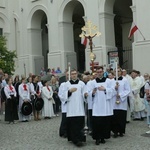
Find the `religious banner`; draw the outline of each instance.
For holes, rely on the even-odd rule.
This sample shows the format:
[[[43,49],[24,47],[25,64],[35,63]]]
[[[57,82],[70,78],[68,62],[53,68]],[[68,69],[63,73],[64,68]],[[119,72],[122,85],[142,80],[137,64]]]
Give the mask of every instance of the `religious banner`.
[[[119,52],[109,52],[109,63],[111,66],[111,68],[115,69],[116,65],[115,65],[117,60],[117,62],[119,62],[118,53]]]

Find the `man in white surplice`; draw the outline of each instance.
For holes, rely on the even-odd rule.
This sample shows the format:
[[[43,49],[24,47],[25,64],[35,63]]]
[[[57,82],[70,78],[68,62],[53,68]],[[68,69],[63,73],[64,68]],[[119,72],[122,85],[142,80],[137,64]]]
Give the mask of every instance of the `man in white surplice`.
[[[68,71],[66,72],[66,76],[65,80],[67,81],[61,83],[59,87],[58,95],[61,102],[61,108],[62,114],[62,118],[59,130],[59,136],[62,137],[66,138],[67,136],[67,120],[66,116],[67,108],[67,104],[68,94],[66,98],[65,96],[66,86],[65,86],[68,79]]]
[[[143,86],[143,83],[141,79],[138,75],[136,70],[133,70],[131,74],[132,78],[132,84],[131,86],[133,95],[134,109],[133,107],[134,116],[134,120],[143,120],[143,119],[145,116],[145,107],[144,100],[140,98],[140,95],[139,95],[141,87]]]
[[[132,90],[130,90],[130,93],[127,99],[127,103],[128,101],[127,106],[127,114],[126,123],[129,123],[131,120],[131,112],[133,112],[133,99]],[[122,71],[122,76],[126,78],[128,81],[130,85],[130,89],[131,89],[132,81],[132,77],[129,75],[128,75],[126,70],[124,68]]]
[[[105,139],[106,139],[110,138],[110,134],[111,126],[110,128],[111,122],[111,118],[113,114],[113,104],[111,98],[112,100],[113,92],[114,90],[109,86],[110,82],[109,78],[108,80],[104,77],[103,76],[103,67],[101,67],[97,69],[97,76],[98,76],[95,80],[91,81],[91,85],[92,89],[91,93],[93,97],[93,107],[92,111],[93,121],[93,139],[97,140],[95,144],[98,145],[101,143],[105,144]]]
[[[76,146],[81,146],[84,144],[81,142],[85,142],[85,137],[83,133],[84,123],[84,119],[85,113],[84,106],[83,89],[85,84],[77,78],[77,72],[76,70],[72,70],[71,73],[71,80],[66,82],[65,87],[66,85],[66,90],[65,92],[66,98],[64,98],[65,102],[67,99],[67,133],[68,141],[72,141]]]
[[[131,89],[128,80],[124,77],[122,76],[122,72],[121,68],[118,68],[117,71],[118,77],[117,74],[113,81],[112,79],[112,84],[111,84],[115,90],[113,96],[113,104],[114,114],[112,118],[112,123],[111,128],[114,134],[113,137],[115,138],[119,137],[117,136],[123,137],[125,133],[126,125],[127,108],[127,98],[129,95],[131,91]]]

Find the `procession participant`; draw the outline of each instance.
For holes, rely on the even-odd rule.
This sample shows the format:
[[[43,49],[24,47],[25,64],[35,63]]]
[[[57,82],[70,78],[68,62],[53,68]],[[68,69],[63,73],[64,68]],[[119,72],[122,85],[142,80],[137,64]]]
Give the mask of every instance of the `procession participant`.
[[[62,83],[61,83],[59,88],[58,95],[60,99],[61,103],[62,118],[59,130],[59,136],[62,137],[66,138],[67,136],[67,122],[66,113],[67,109],[66,111],[67,107],[66,109],[67,103],[67,99],[65,99],[65,94],[64,96],[66,89],[65,91],[66,85],[65,87],[66,82],[64,82]],[[68,75],[69,75],[67,71],[66,73],[66,81],[68,80]]]
[[[109,72],[108,75],[108,79],[111,79],[109,80],[114,79],[114,73],[113,72]]]
[[[84,107],[83,90],[85,84],[77,78],[77,72],[75,69],[71,71],[71,80],[66,82],[65,87],[66,87],[64,103],[66,102],[66,98],[67,100],[67,133],[68,141],[72,141],[76,146],[81,146],[84,144],[81,142],[85,142],[86,138],[84,135],[83,131],[84,125],[84,118],[85,114]]]
[[[112,130],[114,134],[114,138],[118,137],[118,133],[120,137],[124,136],[126,127],[126,123],[127,107],[127,98],[130,92],[130,86],[128,80],[122,76],[122,72],[121,68],[118,68],[116,74],[115,80],[113,80],[113,87],[115,88],[115,92],[112,99],[113,101],[113,106],[114,114],[112,118]]]
[[[4,76],[2,74],[0,77],[0,103],[1,109],[0,114],[5,114],[5,106],[6,96],[4,90],[4,88],[2,84],[2,80]]]
[[[6,98],[5,109],[5,121],[9,121],[9,125],[11,122],[15,123],[14,120],[18,120],[18,113],[17,109],[16,96],[16,91],[13,85],[12,84],[12,78],[10,77],[9,76],[6,80],[7,85],[5,86],[4,91],[5,94],[7,99]]]
[[[146,81],[147,81],[144,88],[145,92],[145,97],[144,95],[145,101],[145,102],[147,113],[147,122],[149,129],[150,127],[150,76],[148,81],[147,79]],[[150,130],[145,133],[150,134]],[[146,76],[148,75],[149,77],[148,73]]]
[[[129,123],[131,120],[131,113],[133,110],[133,100],[132,89],[130,92],[130,93],[127,99],[127,114],[126,123]],[[130,85],[130,90],[131,88],[132,81],[132,77],[129,75],[128,75],[126,70],[124,68],[122,71],[122,76],[126,78],[128,81]]]
[[[87,120],[85,120],[86,126],[84,127],[88,127],[89,133],[91,136],[92,134],[92,111],[93,103],[92,98],[93,100],[92,95],[91,93],[90,95],[91,87],[91,81],[92,81],[91,79],[90,81],[91,75],[89,79],[88,75],[89,74],[83,76],[83,80],[85,84],[83,92],[83,96],[85,94],[86,95],[85,98],[85,102],[87,103],[87,107],[84,108],[86,108],[85,111],[87,113],[86,118],[87,116]],[[86,107],[86,104],[85,105]]]
[[[103,72],[103,67],[99,67],[98,69],[97,67],[97,77],[95,80],[91,81],[91,85],[93,100],[92,117],[93,115],[92,121],[93,119],[93,134],[92,138],[96,140],[95,144],[98,145],[101,143],[105,144],[105,139],[106,139],[110,138],[110,132],[111,118],[113,114],[113,104],[111,100],[112,96],[113,89],[108,87],[109,82],[110,81],[105,79],[107,78],[103,77],[104,70]]]
[[[93,136],[92,135],[93,133],[92,132],[93,128],[92,130],[93,126],[92,115],[93,101],[93,98],[91,94],[90,94],[88,94],[87,103],[88,101],[88,121],[89,131],[89,135]],[[89,91],[89,93],[90,93],[92,87],[91,86],[91,81],[92,81],[97,78],[97,72],[93,72],[90,77],[90,79],[88,83],[87,84]]]
[[[54,116],[53,105],[53,91],[51,87],[51,86],[48,85],[48,81],[44,81],[42,82],[43,84],[43,88],[42,89],[41,96],[44,101],[44,105],[42,111],[42,115],[44,118],[45,119],[51,119],[52,116]]]
[[[1,114],[1,88],[2,90],[1,83],[1,75],[0,78],[0,116]],[[1,119],[0,118],[0,120],[1,120]]]
[[[8,78],[8,74],[7,73],[3,74],[2,72],[1,77],[1,95],[2,93],[1,97],[2,95],[1,100],[1,105],[2,113],[5,114],[5,104],[6,98],[4,93],[4,89],[7,84],[6,79]]]
[[[29,88],[31,103],[33,101],[34,97],[34,91],[35,93],[34,88],[34,86],[32,82],[32,77],[28,77],[27,81],[29,82],[27,84]]]
[[[19,90],[18,88],[19,94],[19,120],[23,122],[29,122],[27,121],[31,120],[31,115],[24,115],[22,112],[22,107],[23,103],[30,103],[31,99],[30,101],[30,93],[28,85],[26,83],[26,78],[22,78],[21,80],[21,84],[19,86]]]
[[[41,80],[41,76],[38,76],[38,84],[40,91],[42,91],[43,85]]]
[[[141,79],[138,75],[137,71],[135,70],[133,70],[131,74],[132,79],[132,83],[131,87],[133,95],[133,100],[134,106],[133,110],[134,116],[134,120],[143,120],[143,119],[145,116],[145,107],[144,100],[140,98],[140,95],[139,95],[141,87],[143,86],[142,80]]]
[[[60,106],[60,100],[58,96],[59,83],[54,75],[51,80],[50,86],[52,87],[53,93],[53,98],[55,102],[54,105],[54,112],[57,117],[59,116]]]
[[[19,93],[18,89],[20,84],[19,75],[16,75],[14,79],[13,85],[15,88],[17,95],[17,105],[19,105]]]
[[[32,102],[33,108],[34,120],[36,121],[41,120],[39,116],[40,116],[40,111],[37,111],[35,108],[35,103],[37,99],[41,99],[41,90],[38,84],[38,76],[34,75],[36,76],[33,76],[33,80],[34,92],[34,98]]]

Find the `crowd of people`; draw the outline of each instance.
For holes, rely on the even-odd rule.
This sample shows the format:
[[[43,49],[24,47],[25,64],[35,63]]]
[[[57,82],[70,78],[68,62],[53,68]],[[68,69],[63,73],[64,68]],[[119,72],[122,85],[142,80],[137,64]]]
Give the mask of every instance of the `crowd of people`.
[[[41,120],[41,116],[45,119],[51,119],[52,117],[59,116],[60,108],[60,100],[58,96],[59,83],[57,78],[53,75],[50,81],[41,81],[41,76],[36,75],[32,75],[32,73],[30,73],[28,78],[27,78],[22,75],[20,80],[19,75],[16,75],[14,78],[6,73],[1,72],[0,77],[0,106],[1,114],[5,114],[5,121],[8,121],[9,124],[13,123],[17,123],[14,121],[18,120],[22,122],[27,122],[31,120],[31,115],[33,115],[35,121]]]
[[[62,73],[62,70],[61,72],[60,67],[57,67],[56,71],[55,68],[51,68],[53,69],[49,68],[46,70],[45,71],[44,67],[42,67],[40,72],[40,76],[43,76],[47,74],[51,74],[56,75],[54,74]]]
[[[147,123],[150,128],[150,100],[149,102],[150,92],[149,76],[147,73],[141,76],[139,71],[133,69],[128,75],[126,70],[119,67],[115,70],[111,69],[106,71],[104,71],[103,67],[97,67],[96,71],[92,73],[86,72],[81,76],[81,79],[79,79],[78,74],[76,70],[71,70],[69,79],[68,81],[66,77],[66,82],[62,83],[60,86],[58,94],[62,103],[62,120],[60,130],[60,136],[68,138],[68,141],[72,141],[76,146],[82,146],[86,140],[87,128],[88,130],[88,134],[91,135],[94,140],[96,145],[103,144],[110,138],[112,132],[114,138],[123,137],[125,134],[126,128],[126,124],[130,122],[132,118],[135,121],[143,121],[147,116]],[[150,130],[145,133],[149,134]],[[87,120],[85,119],[87,116]]]
[[[22,122],[27,122],[31,120],[31,115],[33,115],[35,121],[41,120],[41,116],[45,119],[49,119],[55,116],[59,116],[61,110],[61,114],[62,118],[59,131],[59,136],[66,138],[77,146],[83,146],[86,141],[86,136],[87,134],[91,135],[94,140],[96,145],[103,144],[110,138],[112,132],[114,138],[122,137],[125,135],[126,123],[129,123],[132,119],[136,121],[143,121],[147,116],[147,123],[150,128],[150,77],[148,73],[145,73],[143,77],[138,70],[132,70],[128,75],[126,69],[121,69],[118,65],[118,68],[114,70],[111,68],[104,71],[103,67],[99,67],[92,73],[85,71],[80,77],[76,69],[69,71],[71,72],[66,71],[66,82],[60,83],[58,78],[53,74],[50,81],[41,81],[42,72],[40,76],[29,74],[28,79],[21,75],[21,81],[18,75],[13,78],[6,73],[4,73],[0,70],[0,83],[1,97],[0,95],[1,103],[1,113],[4,113],[6,121],[10,124],[18,120]],[[150,134],[150,130],[145,133]]]

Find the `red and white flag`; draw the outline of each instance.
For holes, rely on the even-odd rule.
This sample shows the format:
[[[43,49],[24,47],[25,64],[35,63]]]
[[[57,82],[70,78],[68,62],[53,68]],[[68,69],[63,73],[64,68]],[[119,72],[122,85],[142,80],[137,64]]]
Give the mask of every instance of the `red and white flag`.
[[[87,37],[83,37],[82,39],[81,37],[81,44],[83,44],[86,48],[88,40]]]
[[[129,38],[130,40],[133,35],[138,29],[138,28],[133,22],[128,36],[128,40]]]

